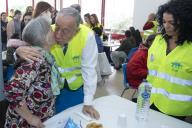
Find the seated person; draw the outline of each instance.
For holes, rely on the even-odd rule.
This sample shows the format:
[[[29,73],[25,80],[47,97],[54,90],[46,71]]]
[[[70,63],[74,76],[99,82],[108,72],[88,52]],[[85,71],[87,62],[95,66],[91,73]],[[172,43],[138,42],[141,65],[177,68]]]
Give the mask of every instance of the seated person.
[[[139,30],[134,28],[133,26],[129,28],[129,29],[131,33],[131,41],[136,43],[136,44],[138,48],[141,42],[142,44],[142,38]]]
[[[118,70],[119,69],[120,69],[122,64],[127,57],[128,54],[131,48],[133,48],[137,46],[136,43],[131,41],[131,36],[132,36],[130,31],[128,29],[126,32],[125,30],[125,34],[126,38],[125,39],[121,41],[120,47],[116,49],[116,50],[111,53],[111,58],[114,64],[114,68]]]
[[[54,60],[50,54],[49,49],[52,44],[53,40],[53,34],[51,30],[50,25],[45,19],[41,18],[36,18],[28,23],[28,24],[24,29],[22,35],[23,40],[29,44],[29,45],[34,46],[39,49],[43,57],[40,61],[33,61],[31,64],[25,61],[20,64],[17,69],[14,75],[5,87],[5,93],[6,99],[10,102],[6,113],[6,117],[5,128],[17,127],[21,128],[22,127],[26,128],[37,127],[44,127],[42,122],[53,116],[54,112],[55,97],[52,92],[52,85],[54,85],[50,80],[55,78],[55,77],[51,71]]]
[[[156,20],[156,14],[152,13],[150,13],[146,22],[143,27],[144,34],[143,37],[144,39],[148,38],[146,37],[149,36],[149,35],[157,33],[157,28],[158,24]]]
[[[155,35],[150,35],[142,45],[141,43],[138,49],[133,55],[127,64],[126,69],[127,75],[127,79],[129,83],[134,89],[138,89],[138,87],[143,80],[144,79],[146,79],[148,71],[147,67],[147,63],[148,49],[151,45],[154,39],[155,39]]]
[[[101,37],[102,33],[102,29],[98,28],[100,27],[96,27],[92,29],[95,33],[95,37],[98,49],[99,54],[100,53],[103,52],[103,43],[100,37]]]

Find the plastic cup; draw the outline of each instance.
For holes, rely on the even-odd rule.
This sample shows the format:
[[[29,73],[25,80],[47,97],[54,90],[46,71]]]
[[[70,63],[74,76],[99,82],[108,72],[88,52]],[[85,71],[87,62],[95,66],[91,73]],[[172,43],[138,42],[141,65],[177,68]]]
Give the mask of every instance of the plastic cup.
[[[126,128],[127,126],[127,116],[124,114],[120,114],[118,117],[117,124],[118,128]]]

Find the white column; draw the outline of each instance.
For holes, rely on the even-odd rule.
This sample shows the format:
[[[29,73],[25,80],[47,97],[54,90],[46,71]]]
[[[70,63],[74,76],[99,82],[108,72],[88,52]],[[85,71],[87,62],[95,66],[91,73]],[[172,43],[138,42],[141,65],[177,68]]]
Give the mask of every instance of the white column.
[[[135,28],[141,30],[139,31],[143,31],[143,26],[147,20],[149,14],[153,12],[156,13],[158,9],[159,6],[167,2],[169,0],[134,0],[134,8],[133,21],[133,25]]]

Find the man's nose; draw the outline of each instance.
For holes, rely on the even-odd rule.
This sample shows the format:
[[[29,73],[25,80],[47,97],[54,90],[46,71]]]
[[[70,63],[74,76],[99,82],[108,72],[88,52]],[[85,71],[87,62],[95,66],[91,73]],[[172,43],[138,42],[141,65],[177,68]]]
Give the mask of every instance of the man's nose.
[[[55,34],[56,37],[62,37],[62,33],[59,29]]]

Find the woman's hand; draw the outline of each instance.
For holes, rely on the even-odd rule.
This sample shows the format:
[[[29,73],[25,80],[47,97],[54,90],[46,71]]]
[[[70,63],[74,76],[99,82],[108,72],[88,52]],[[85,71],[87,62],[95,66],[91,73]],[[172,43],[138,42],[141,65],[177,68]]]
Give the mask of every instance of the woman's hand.
[[[16,53],[20,58],[25,60],[29,62],[38,61],[42,58],[42,56],[40,52],[39,52],[37,48],[35,48],[28,46],[20,46],[20,47],[16,49]]]
[[[44,128],[45,126],[42,122],[40,118],[36,116],[32,115],[28,117],[30,118],[27,119],[28,124],[32,125],[30,126],[35,126],[37,128]]]
[[[44,128],[45,127],[42,122],[40,118],[32,114],[30,110],[28,108],[25,101],[21,101],[19,104],[19,106],[15,108],[15,110],[18,114],[19,115],[29,123],[27,124],[29,124],[36,127],[37,128]]]

